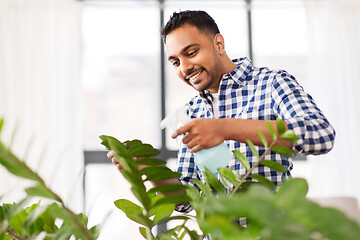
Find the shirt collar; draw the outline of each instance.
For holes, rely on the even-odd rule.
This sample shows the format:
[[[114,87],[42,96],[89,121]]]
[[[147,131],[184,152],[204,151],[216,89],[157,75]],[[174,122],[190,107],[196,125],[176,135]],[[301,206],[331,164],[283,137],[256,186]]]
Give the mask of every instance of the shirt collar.
[[[234,70],[230,72],[223,75],[221,81],[222,82],[225,79],[233,79],[234,82],[239,84],[240,86],[244,82],[247,76],[250,72],[253,67],[253,65],[248,57],[244,57],[232,60],[237,66]],[[209,90],[205,90],[200,92],[200,96],[203,98],[207,99],[212,100],[212,95]],[[221,85],[222,84],[220,82],[220,87]]]
[[[247,76],[250,72],[253,67],[253,65],[248,57],[244,57],[242,58],[234,59],[232,60],[237,66],[234,70],[228,73],[224,74],[223,79],[225,78],[229,78],[231,77],[234,81],[240,85],[245,80]]]

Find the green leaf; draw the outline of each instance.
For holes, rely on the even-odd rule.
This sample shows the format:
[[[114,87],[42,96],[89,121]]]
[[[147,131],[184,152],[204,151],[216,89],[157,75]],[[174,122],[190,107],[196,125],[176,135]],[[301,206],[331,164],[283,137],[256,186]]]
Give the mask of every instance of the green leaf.
[[[216,177],[209,169],[205,167],[205,174],[206,180],[209,184],[216,192],[221,193],[226,193],[226,191],[223,185],[221,185],[221,184]]]
[[[135,139],[136,140],[126,141],[124,142],[124,146],[125,145],[127,149],[131,149],[137,146],[139,146],[143,144],[141,140]]]
[[[142,145],[137,145],[131,148],[129,148],[129,152],[132,156],[137,157],[153,157],[159,154],[160,154],[160,152],[159,150],[154,148],[149,144],[140,144]]]
[[[237,150],[234,150],[232,151],[237,160],[249,171],[250,169],[250,164],[248,160],[241,152]]]
[[[152,181],[161,180],[177,178],[181,176],[181,173],[177,172],[172,172],[170,169],[170,172],[163,172],[160,174],[157,172],[155,172],[148,174],[146,179],[144,180],[147,181]]]
[[[157,207],[156,210],[155,216],[153,220],[153,221],[155,225],[160,223],[165,219],[166,219],[171,216],[175,208],[175,204],[173,203],[169,204],[163,204]]]
[[[143,208],[135,204],[128,200],[124,199],[120,199],[114,202],[114,203],[116,207],[120,209],[125,213],[127,217],[133,221],[143,225],[146,226],[152,225],[152,221],[145,216],[144,216],[143,212]]]
[[[92,239],[98,239],[99,235],[100,235],[101,227],[100,225],[97,225],[93,226],[93,227],[89,229],[89,234],[91,235]]]
[[[260,162],[260,164],[268,167],[278,172],[284,172],[282,173],[286,172],[285,168],[282,165],[275,161],[269,160],[264,160]]]
[[[190,197],[191,201],[199,202],[202,197],[199,191],[194,187],[190,187],[186,189],[186,195]]]
[[[136,164],[141,165],[147,165],[152,166],[161,165],[165,165],[166,163],[166,161],[160,159],[152,158],[141,158],[136,161]]]
[[[0,118],[0,137],[1,135],[1,131],[4,123],[4,119],[2,118]]]
[[[253,174],[248,177],[252,178],[258,180],[258,181],[263,183],[271,187],[272,188],[276,188],[276,187],[275,183],[274,183],[265,177],[261,175],[257,174]]]
[[[43,197],[51,199],[58,201],[61,201],[61,199],[57,196],[54,194],[42,184],[39,183],[32,187],[26,188],[25,191],[29,196],[36,196]]]
[[[254,186],[257,185],[262,185],[264,184],[260,182],[250,181],[246,181],[241,184],[241,189],[240,187],[237,191],[237,193],[243,192],[246,192],[249,188]]]
[[[23,227],[24,229],[28,230],[33,226],[35,221],[41,218],[40,216],[46,211],[47,207],[44,207],[40,206],[40,200],[39,202],[32,205],[28,208],[26,208],[28,215],[24,222]],[[41,230],[36,233],[40,233],[42,230],[41,228]]]
[[[178,237],[177,239],[178,234],[182,227],[182,225],[177,225],[176,227],[169,229],[166,230],[162,232],[158,235],[158,239],[161,240],[169,240],[176,239],[178,240]]]
[[[192,179],[192,180],[202,192],[203,192],[204,196],[212,196],[213,194],[210,186],[207,184],[202,183],[199,179]]]
[[[38,176],[26,165],[26,163],[17,158],[13,153],[1,147],[0,150],[0,164],[4,166],[9,172],[19,177],[20,177],[32,180],[40,180]]]
[[[292,130],[288,130],[282,134],[281,135],[280,137],[283,139],[287,140],[293,143],[297,142],[299,138],[298,137]]]
[[[224,178],[230,182],[234,185],[237,185],[238,183],[234,174],[230,169],[226,168],[218,168],[219,175]]]
[[[271,136],[274,141],[277,139],[277,135],[271,123],[269,122],[271,121],[266,120],[268,121],[266,121],[269,132]]]
[[[161,198],[154,203],[154,207],[159,206],[163,204],[167,204],[172,203],[176,204],[185,202],[189,202],[191,200],[190,197],[189,197],[184,194],[172,194],[174,195],[163,196],[165,197]]]
[[[200,237],[196,230],[191,230],[186,227],[184,227],[185,231],[187,232],[190,237],[190,240],[196,240],[200,239]]]
[[[73,226],[68,226],[64,225],[66,226],[62,226],[55,234],[53,238],[53,240],[65,240],[69,239],[72,234],[73,236],[74,228]]]
[[[166,184],[158,186],[152,188],[148,190],[148,193],[153,193],[160,192],[158,193],[169,192],[177,192],[186,190],[188,187],[187,185],[179,184]]]
[[[265,148],[268,148],[268,143],[265,136],[264,136],[260,130],[256,130],[261,140],[261,141]]]
[[[254,153],[257,157],[258,158],[259,158],[259,154],[254,145],[251,141],[247,139],[246,142],[250,147]]]
[[[237,181],[240,182],[242,180],[242,176],[241,175],[238,171],[235,171],[233,172],[235,176]]]
[[[33,225],[39,231],[45,230],[45,231],[50,233],[55,232],[58,228],[55,224],[56,218],[58,218],[60,216],[56,214],[53,214],[54,211],[51,209],[58,208],[60,207],[55,203],[52,204],[47,206],[44,212],[36,219]],[[30,219],[29,222],[31,222]],[[41,207],[40,210],[41,212]]]
[[[276,121],[277,125],[277,130],[279,135],[281,135],[285,132],[286,128],[286,127],[283,120],[279,118],[278,117]]]
[[[322,207],[315,203],[310,201],[305,198],[300,198],[288,211],[292,219],[295,219],[308,228],[314,232],[318,232],[326,239],[360,239],[360,227],[354,220],[350,219],[343,213],[335,209],[327,207]]]
[[[140,170],[140,174],[143,175],[149,175],[154,174],[165,175],[173,173],[170,169],[165,166],[148,166],[150,167],[146,167]]]
[[[275,196],[275,202],[276,202],[278,206],[286,206],[291,207],[299,201],[299,200],[304,199],[308,191],[308,186],[306,180],[299,178],[294,178],[286,181],[282,183]]]
[[[102,135],[98,137],[102,140],[101,144],[105,146],[107,150],[111,150],[110,146],[109,139],[113,137],[110,136]]]
[[[140,189],[139,187],[134,185],[135,186],[132,186],[131,190],[134,195],[139,201],[146,210],[149,211],[151,204],[151,200],[148,194],[147,194],[145,189],[141,187]]]
[[[112,150],[119,156],[132,159],[132,158],[128,152],[124,144],[115,138],[110,136],[102,135],[101,134],[100,139],[104,140],[100,143],[105,146],[107,150]],[[117,158],[119,161],[118,157]]]
[[[280,154],[281,155],[286,157],[291,158],[295,157],[295,155],[292,150],[286,147],[280,146],[275,146],[270,149],[275,152]]]
[[[62,207],[55,203],[54,203],[50,205],[49,205],[47,210],[50,216],[55,219],[58,218],[63,219],[65,223],[73,223],[74,220],[73,219],[69,214],[66,209]]]
[[[2,233],[0,228],[0,239],[3,240],[14,240],[14,239],[10,234],[6,233]]]
[[[12,205],[12,206],[9,212],[10,212],[10,227],[17,233],[21,235],[24,234],[23,224],[28,214],[26,212],[24,208],[24,205],[27,201],[27,199],[20,201],[20,203]]]
[[[126,199],[119,199],[114,202],[115,206],[120,209],[126,214],[142,214],[143,212],[143,208],[140,206]]]
[[[132,186],[136,186],[140,189],[143,189],[145,192],[145,187],[143,183],[143,181],[139,172],[136,173],[127,171],[124,169],[120,171],[122,172],[121,173],[124,177]]]
[[[146,228],[143,227],[139,227],[139,231],[144,238],[147,239],[146,232]]]

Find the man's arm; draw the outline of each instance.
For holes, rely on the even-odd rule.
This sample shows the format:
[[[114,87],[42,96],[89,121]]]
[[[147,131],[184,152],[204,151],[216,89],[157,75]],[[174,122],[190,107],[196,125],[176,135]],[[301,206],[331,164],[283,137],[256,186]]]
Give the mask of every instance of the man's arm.
[[[182,134],[187,133],[182,142],[187,145],[191,152],[195,152],[216,146],[223,142],[225,140],[233,140],[239,142],[246,143],[246,140],[250,140],[256,145],[263,146],[261,140],[258,135],[257,130],[261,131],[270,144],[273,140],[268,129],[266,121],[262,120],[242,119],[229,118],[217,119],[210,119],[200,118],[198,119],[193,119],[193,121],[177,130],[172,136],[174,138]],[[277,145],[286,147],[291,149],[293,145],[288,141],[279,139],[275,144]],[[270,121],[275,130],[276,128],[276,121]]]

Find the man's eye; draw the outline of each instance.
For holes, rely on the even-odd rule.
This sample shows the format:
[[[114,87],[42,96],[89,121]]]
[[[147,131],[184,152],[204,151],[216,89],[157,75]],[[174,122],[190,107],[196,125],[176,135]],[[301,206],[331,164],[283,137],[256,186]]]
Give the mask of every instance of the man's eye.
[[[199,50],[195,50],[190,52],[189,51],[188,56],[192,56],[196,54],[198,51]]]
[[[178,61],[173,61],[172,64],[173,66],[177,66],[178,65]]]

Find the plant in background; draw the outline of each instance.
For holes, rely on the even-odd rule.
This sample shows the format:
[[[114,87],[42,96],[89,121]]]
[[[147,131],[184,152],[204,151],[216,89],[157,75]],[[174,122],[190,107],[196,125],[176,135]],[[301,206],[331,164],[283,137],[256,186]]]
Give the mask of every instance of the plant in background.
[[[115,205],[125,213],[128,218],[140,224],[139,231],[145,239],[184,239],[187,235],[191,240],[202,239],[206,236],[211,236],[211,239],[264,239],[288,239],[321,239],[348,240],[360,239],[360,226],[339,211],[331,208],[322,207],[306,198],[308,186],[304,179],[291,179],[286,181],[278,188],[269,180],[261,175],[253,174],[253,170],[261,164],[279,172],[285,172],[283,166],[276,162],[264,159],[269,151],[274,151],[286,157],[293,157],[295,153],[284,147],[274,145],[279,137],[295,143],[298,138],[291,130],[286,131],[283,121],[278,119],[276,132],[268,121],[268,129],[272,137],[272,141],[269,145],[263,134],[258,131],[259,136],[265,148],[265,153],[261,157],[251,141],[246,141],[259,160],[250,169],[250,164],[244,155],[238,151],[233,151],[235,156],[247,170],[246,174],[242,176],[225,168],[218,168],[221,183],[212,172],[204,168],[205,184],[197,179],[192,179],[200,191],[195,188],[182,185],[165,185],[146,189],[145,182],[179,177],[180,173],[174,172],[167,168],[164,161],[154,158],[160,152],[148,144],[143,144],[140,140],[127,141],[123,143],[110,136],[100,136],[103,145],[109,150],[114,150],[116,158],[123,167],[121,173],[130,184],[132,192],[141,205],[136,204],[126,199],[115,200]],[[188,214],[177,216],[172,216],[175,204],[181,202],[190,202],[192,207],[196,212],[196,220],[203,233],[191,230],[186,226],[187,220],[195,218]],[[151,230],[158,224],[180,219],[183,223],[156,236]],[[159,192],[176,192],[186,189],[186,195],[173,194],[169,195],[155,194]],[[237,223],[240,218],[246,218],[247,224],[245,228]],[[226,195],[226,190],[222,183],[233,191]],[[147,166],[139,171],[138,164]]]
[[[83,214],[77,214],[68,208],[62,199],[45,184],[44,180],[23,161],[13,154],[13,152],[0,141],[0,164],[4,166],[10,173],[19,177],[30,180],[35,184],[25,189],[27,197],[17,203],[11,204],[3,204],[0,208],[0,240],[8,240],[12,239],[16,240],[31,239],[41,240],[44,239],[54,239],[58,240],[69,239],[73,237],[76,239],[89,240],[93,240],[97,238],[99,234],[99,226],[95,226],[88,230],[87,224],[88,218]],[[30,206],[27,206],[33,197],[38,197],[45,198],[47,203],[43,205],[40,201]],[[0,118],[0,134],[4,121]]]

